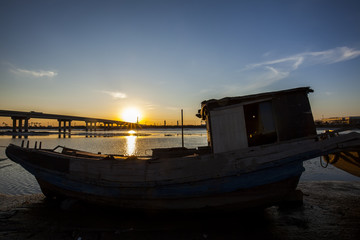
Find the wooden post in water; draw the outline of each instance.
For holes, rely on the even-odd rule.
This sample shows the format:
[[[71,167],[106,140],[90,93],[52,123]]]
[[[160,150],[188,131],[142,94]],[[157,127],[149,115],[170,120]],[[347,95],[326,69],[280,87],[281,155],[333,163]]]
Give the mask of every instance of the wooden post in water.
[[[183,121],[183,109],[181,109],[181,122],[182,136],[182,148],[184,148],[184,136]]]

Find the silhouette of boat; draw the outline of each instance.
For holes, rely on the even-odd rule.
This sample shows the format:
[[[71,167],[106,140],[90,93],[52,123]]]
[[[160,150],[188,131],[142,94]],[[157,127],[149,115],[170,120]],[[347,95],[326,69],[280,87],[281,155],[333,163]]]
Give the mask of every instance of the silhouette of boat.
[[[344,151],[343,144],[346,148],[359,149],[360,133],[350,133],[323,139],[321,135],[317,135],[307,94],[313,91],[307,87],[274,92],[204,101],[197,115],[207,123],[208,146],[202,146],[193,149],[183,148],[164,148],[152,149],[152,156],[126,156],[106,154],[97,154],[59,146],[53,149],[28,148],[11,144],[6,148],[6,153],[9,158],[19,164],[36,177],[43,193],[50,198],[73,198],[95,203],[115,206],[131,209],[171,210],[222,209],[238,210],[246,208],[271,206],[282,202],[295,193],[298,182],[304,169],[303,161],[316,157]]]

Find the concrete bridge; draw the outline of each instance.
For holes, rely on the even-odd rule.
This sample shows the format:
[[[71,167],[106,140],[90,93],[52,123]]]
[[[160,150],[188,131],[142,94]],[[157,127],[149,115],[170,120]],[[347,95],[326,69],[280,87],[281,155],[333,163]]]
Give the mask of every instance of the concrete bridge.
[[[29,124],[29,118],[48,119],[54,119],[58,120],[59,125],[58,130],[59,128],[59,133],[68,131],[70,134],[71,130],[71,121],[81,121],[85,122],[86,131],[92,131],[96,129],[96,123],[103,123],[105,128],[109,128],[115,125],[118,126],[122,126],[128,124],[127,122],[105,119],[85,117],[73,116],[66,115],[50,114],[39,112],[32,111],[28,112],[18,111],[0,110],[0,116],[5,117],[10,117],[13,121],[13,132],[28,132]]]

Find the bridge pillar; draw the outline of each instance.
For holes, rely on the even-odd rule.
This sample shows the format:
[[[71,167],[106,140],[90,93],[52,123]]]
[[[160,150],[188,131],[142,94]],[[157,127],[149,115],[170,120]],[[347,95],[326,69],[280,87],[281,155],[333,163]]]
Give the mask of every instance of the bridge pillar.
[[[71,120],[68,120],[68,131],[70,135],[71,132]]]
[[[11,117],[13,121],[12,132],[14,132],[15,133],[18,128],[18,132],[22,132],[23,126],[23,119],[24,121],[24,132],[28,132],[28,122],[29,118],[27,117]],[[18,121],[18,125],[17,123]]]
[[[58,119],[58,127],[59,137],[62,132],[64,133],[62,134],[65,134],[67,130],[70,135],[71,131],[71,124],[72,120],[70,120]]]
[[[91,122],[86,122],[86,131],[96,131],[96,122],[93,122],[89,121]]]
[[[67,129],[70,134],[71,130],[71,120],[68,120],[58,119],[58,129],[59,133],[64,132],[62,133],[66,133],[66,131]],[[68,125],[67,127],[67,123],[68,121]]]
[[[28,122],[29,118],[25,118],[25,124],[24,122],[25,132],[28,132]]]
[[[66,120],[63,120],[63,125],[62,129],[63,133],[66,133]]]
[[[22,120],[24,119],[19,118],[18,121],[19,119],[18,132],[22,132]]]
[[[61,132],[61,119],[58,119],[58,125],[59,123],[58,128],[59,135]]]
[[[12,131],[15,132],[16,132],[16,120],[18,120],[14,117],[12,117],[13,123],[13,127]]]

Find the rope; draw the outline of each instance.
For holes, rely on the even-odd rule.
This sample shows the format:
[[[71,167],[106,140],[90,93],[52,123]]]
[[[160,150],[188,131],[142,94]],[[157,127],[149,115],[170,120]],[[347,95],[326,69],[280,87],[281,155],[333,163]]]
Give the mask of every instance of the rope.
[[[324,167],[322,160],[322,156],[320,156],[320,164],[323,168],[327,168],[327,167],[329,163],[329,161],[326,161],[326,165]]]

